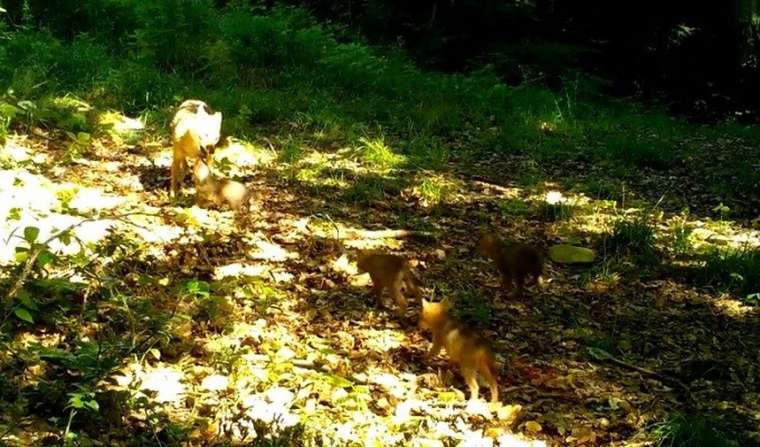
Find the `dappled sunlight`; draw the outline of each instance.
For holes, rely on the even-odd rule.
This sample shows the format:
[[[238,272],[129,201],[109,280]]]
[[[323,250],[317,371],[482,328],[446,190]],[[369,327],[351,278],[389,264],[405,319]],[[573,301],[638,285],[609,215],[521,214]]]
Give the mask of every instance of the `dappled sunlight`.
[[[756,305],[750,305],[726,294],[719,299],[712,302],[711,305],[716,311],[733,318],[740,319],[745,319],[749,317],[756,316],[754,317],[760,316],[760,308]]]
[[[120,197],[104,194],[100,189],[90,188],[79,188],[75,194],[70,200],[68,206],[72,209],[82,212],[92,210],[96,211],[113,209],[123,205],[126,201],[125,197]]]
[[[388,145],[383,137],[370,138],[359,138],[360,145],[356,149],[357,158],[366,163],[371,167],[382,169],[386,169],[398,167],[406,162],[406,156],[397,153]]]
[[[275,243],[263,240],[259,240],[254,243],[254,247],[249,254],[252,259],[265,260],[275,262],[280,262],[292,259],[298,259],[300,255],[298,252],[289,251],[280,245]]]
[[[190,207],[177,208],[175,217],[179,223],[185,224],[196,233],[197,230],[206,231],[230,232],[234,231],[234,213],[231,211],[221,211],[213,210],[194,205]],[[181,231],[182,227],[176,227]]]
[[[112,377],[122,389],[136,389],[143,392],[148,391],[154,393],[152,398],[155,402],[178,405],[184,400],[187,389],[185,373],[178,366],[168,366],[161,364],[156,365],[155,367],[132,364],[121,373]]]
[[[19,57],[23,62],[0,69],[9,84],[0,101],[0,293],[7,294],[0,326],[0,444],[37,431],[40,436],[17,445],[138,445],[316,445],[524,447],[658,444],[657,425],[672,411],[702,412],[757,437],[756,364],[760,232],[756,215],[756,131],[739,125],[698,126],[602,93],[612,82],[576,72],[583,50],[524,39],[515,48],[483,48],[483,70],[448,73],[420,70],[403,53],[416,45],[390,50],[371,48],[338,23],[327,27],[301,7],[215,8],[212,2],[196,2],[181,14],[166,1],[109,9],[110,24],[87,0],[70,19],[42,2],[27,2],[25,21],[3,27],[0,62]],[[183,135],[189,148],[215,149],[208,167],[216,176],[239,181],[241,209],[206,204],[189,171],[174,195],[172,115],[189,96],[205,101],[182,106],[192,122],[213,109],[225,117],[207,136]],[[448,341],[463,342],[462,353],[474,353],[480,377],[496,381],[501,401],[490,403],[490,384],[480,383],[479,399],[468,400],[467,361],[457,361],[456,346],[430,356],[438,339],[418,327],[422,299],[452,303]],[[400,287],[408,302],[404,314],[393,290],[382,290],[356,263],[364,249],[396,255],[372,274]],[[424,19],[436,31],[468,2],[436,2]],[[541,274],[543,281],[517,293],[523,267]],[[488,231],[505,243],[491,254],[477,241]],[[514,11],[546,9],[529,2],[514,2]],[[359,27],[364,13],[361,4],[353,18]]]
[[[461,200],[466,194],[464,188],[464,183],[459,179],[450,175],[427,173],[423,173],[414,186],[408,188],[404,193],[417,200],[420,205],[424,207],[431,207],[446,203],[453,203]]]
[[[29,227],[39,228],[38,242],[44,241],[69,227],[79,224],[85,219],[68,215],[53,213],[43,217],[33,218],[27,214],[23,218],[16,220],[5,220],[0,233],[4,235],[0,249],[0,264],[10,264],[16,259],[15,255],[17,247],[30,245],[24,239],[24,228]],[[73,255],[79,252],[82,244],[90,244],[104,239],[108,234],[110,229],[114,227],[115,222],[108,220],[98,220],[82,223],[71,231],[71,238],[67,244],[57,238],[52,240],[48,244],[52,252],[64,255]]]
[[[340,257],[332,261],[331,266],[334,272],[343,273],[352,276],[358,274],[358,269],[355,262],[352,262],[346,254],[342,254]]]
[[[406,338],[402,332],[395,330],[360,329],[355,332],[362,341],[363,346],[376,352],[387,352],[400,347]]]
[[[230,143],[219,148],[214,151],[214,160],[219,163],[220,169],[226,175],[236,176],[244,173],[246,169],[257,167],[269,166],[276,160],[277,155],[271,148],[245,141],[233,139]]]
[[[268,265],[263,263],[256,264],[234,263],[215,267],[214,274],[214,279],[219,280],[231,277],[268,277],[271,269]]]
[[[120,145],[129,144],[133,145],[137,143],[147,128],[143,120],[139,118],[132,118],[115,111],[105,111],[98,114],[96,121],[99,126],[108,134],[116,145]]]
[[[38,165],[46,164],[49,160],[47,155],[39,152],[35,153],[30,151],[28,147],[18,144],[25,139],[21,138],[12,138],[10,137],[6,139],[4,146],[0,147],[0,161],[12,164],[23,165],[29,162]]]
[[[140,118],[131,118],[117,112],[108,111],[100,114],[98,118],[98,123],[103,126],[111,126],[114,132],[121,135],[127,134],[135,131],[139,131],[145,129],[145,124]]]
[[[736,249],[741,248],[760,247],[760,231],[753,229],[748,229],[729,221],[695,220],[684,220],[681,225],[689,229],[690,234],[688,236],[695,249],[699,249],[708,246],[715,246],[728,247]],[[672,224],[681,222],[677,216],[666,222]]]

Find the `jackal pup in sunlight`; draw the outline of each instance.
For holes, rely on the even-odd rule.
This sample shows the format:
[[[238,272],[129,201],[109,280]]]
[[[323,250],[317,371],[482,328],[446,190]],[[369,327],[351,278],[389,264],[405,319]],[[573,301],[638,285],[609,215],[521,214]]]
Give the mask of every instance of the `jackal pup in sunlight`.
[[[174,116],[171,125],[171,134],[173,145],[173,159],[171,169],[171,194],[176,196],[179,185],[186,175],[187,165],[187,158],[201,158],[205,153],[206,163],[210,163],[213,150],[220,139],[222,112],[215,112],[203,101],[190,99],[183,102]]]
[[[472,330],[449,315],[451,305],[447,299],[437,303],[428,301],[422,298],[422,308],[419,318],[419,325],[422,330],[429,330],[432,334],[433,344],[427,354],[428,359],[435,357],[444,346],[450,358],[451,362],[459,366],[461,374],[469,388],[471,394],[470,399],[474,400],[478,398],[479,388],[477,373],[481,374],[489,384],[491,395],[491,402],[498,402],[498,388],[496,367],[494,356],[487,342]]]
[[[251,192],[246,186],[239,182],[227,179],[217,179],[203,160],[197,159],[193,169],[193,179],[196,189],[196,200],[199,206],[205,207],[210,206],[228,206],[233,210],[247,209],[251,199]]]
[[[511,291],[514,282],[517,289],[515,294],[518,298],[522,296],[524,284],[541,284],[541,278],[544,260],[542,254],[532,246],[520,243],[505,243],[492,233],[487,233],[482,235],[478,243],[478,253],[492,259],[500,273],[502,280],[502,286],[507,292]]]
[[[398,307],[398,315],[404,316],[407,306],[407,301],[402,292],[403,287],[407,292],[419,299],[422,295],[420,291],[421,283],[417,276],[412,272],[409,261],[405,258],[397,255],[374,252],[358,252],[357,269],[363,273],[369,273],[373,284],[372,292],[376,297],[378,304],[382,305],[382,292],[386,287]]]

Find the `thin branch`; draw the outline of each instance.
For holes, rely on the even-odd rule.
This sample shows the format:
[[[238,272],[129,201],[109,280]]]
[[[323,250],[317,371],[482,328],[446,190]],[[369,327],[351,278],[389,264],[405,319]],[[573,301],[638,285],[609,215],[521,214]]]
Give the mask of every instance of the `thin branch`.
[[[17,279],[6,297],[6,301],[12,301],[23,286],[27,278],[31,273],[34,264],[38,256],[48,247],[50,243],[67,233],[86,223],[108,220],[113,220],[122,222],[140,228],[144,228],[137,224],[126,220],[126,218],[135,215],[153,216],[158,218],[158,214],[153,214],[141,212],[134,212],[117,215],[92,217],[84,219],[74,224],[70,225],[64,229],[53,234],[35,248],[25,262],[24,266],[21,273]]]

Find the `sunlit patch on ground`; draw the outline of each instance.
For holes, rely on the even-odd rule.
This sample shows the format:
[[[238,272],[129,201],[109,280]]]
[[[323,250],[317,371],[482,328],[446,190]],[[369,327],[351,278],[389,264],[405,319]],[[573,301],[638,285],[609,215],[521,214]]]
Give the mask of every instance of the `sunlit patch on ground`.
[[[214,278],[218,280],[230,277],[237,277],[237,278],[245,276],[256,277],[268,277],[271,268],[266,264],[253,264],[233,263],[223,266],[219,266],[215,268]]]
[[[281,262],[290,259],[295,259],[299,258],[299,254],[288,250],[278,244],[262,240],[260,240],[255,243],[255,247],[251,250],[250,255],[251,259],[264,260],[275,262]]]
[[[19,144],[16,140],[24,140],[21,138],[8,138],[4,146],[0,150],[0,161],[8,163],[21,164],[25,164],[28,162],[39,165],[46,163],[48,159],[47,155],[43,153],[30,153],[29,149]]]
[[[462,194],[463,188],[463,182],[457,178],[449,175],[423,173],[419,182],[404,192],[404,193],[417,200],[420,205],[424,207],[429,207],[451,202],[460,201],[465,194]]]
[[[214,153],[215,166],[225,175],[234,177],[243,174],[252,168],[269,166],[276,160],[277,154],[271,149],[260,145],[256,145],[249,142],[237,140],[233,140],[230,144],[218,148]]]
[[[185,379],[185,373],[179,368],[172,366],[143,367],[138,365],[134,365],[124,374],[114,376],[115,381],[120,387],[129,389],[135,387],[139,390],[151,392],[152,398],[155,402],[175,405],[179,405],[184,398],[187,387],[183,382]]]
[[[98,211],[103,210],[113,209],[125,203],[125,198],[107,195],[98,189],[90,188],[80,188],[72,198],[69,203],[70,208],[83,212],[90,210]]]
[[[403,334],[398,331],[386,330],[367,329],[357,331],[359,337],[366,348],[378,352],[387,352],[400,347],[406,338]]]

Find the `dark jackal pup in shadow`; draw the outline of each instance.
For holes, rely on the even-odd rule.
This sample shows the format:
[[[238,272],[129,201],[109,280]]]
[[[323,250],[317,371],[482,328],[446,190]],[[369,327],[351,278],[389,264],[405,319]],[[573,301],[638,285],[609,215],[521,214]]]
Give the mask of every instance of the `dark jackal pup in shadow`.
[[[477,252],[493,260],[502,277],[502,287],[508,292],[512,291],[513,283],[516,287],[515,296],[519,298],[523,293],[524,285],[541,284],[541,276],[543,272],[544,259],[540,252],[532,246],[520,243],[505,243],[492,233],[487,233],[482,235],[478,243]]]

